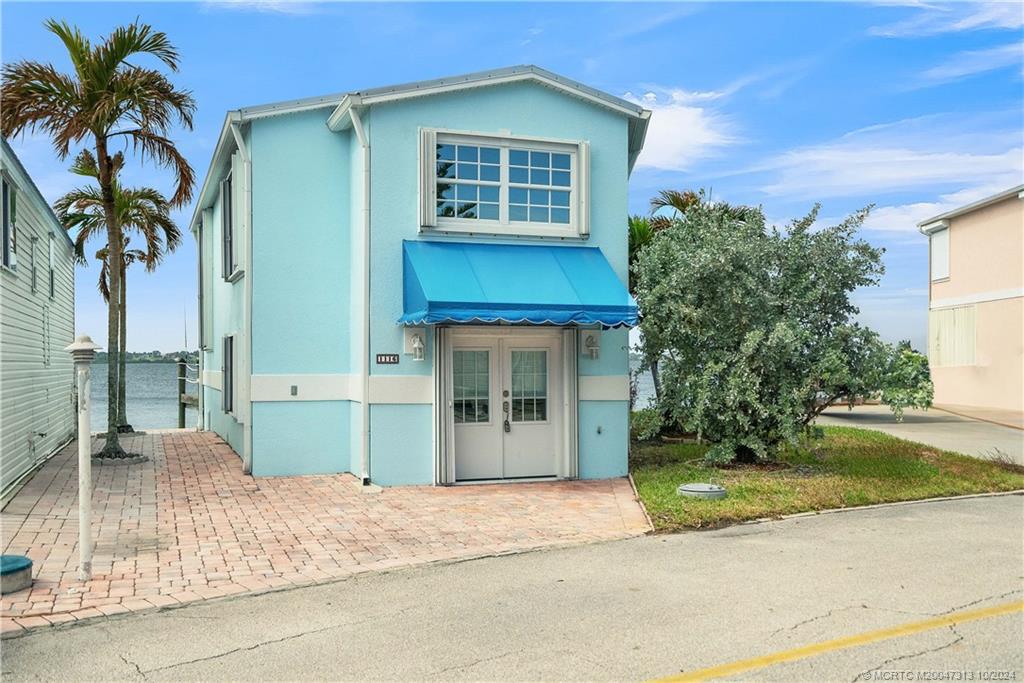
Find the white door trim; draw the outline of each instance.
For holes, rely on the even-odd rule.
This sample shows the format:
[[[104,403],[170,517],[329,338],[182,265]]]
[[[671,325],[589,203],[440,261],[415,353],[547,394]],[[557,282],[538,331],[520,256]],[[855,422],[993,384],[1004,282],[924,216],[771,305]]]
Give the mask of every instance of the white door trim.
[[[560,408],[562,409],[561,428],[563,432],[559,441],[558,480],[578,477],[578,401],[576,356],[578,347],[575,330],[549,327],[477,326],[442,327],[435,329],[434,388],[434,439],[435,483],[439,485],[486,483],[482,482],[456,482],[452,410],[453,398],[450,378],[451,370],[453,341],[476,337],[492,340],[496,337],[516,337],[518,341],[531,336],[558,342],[561,349],[559,374],[562,384]],[[513,483],[538,479],[496,479],[491,483]]]

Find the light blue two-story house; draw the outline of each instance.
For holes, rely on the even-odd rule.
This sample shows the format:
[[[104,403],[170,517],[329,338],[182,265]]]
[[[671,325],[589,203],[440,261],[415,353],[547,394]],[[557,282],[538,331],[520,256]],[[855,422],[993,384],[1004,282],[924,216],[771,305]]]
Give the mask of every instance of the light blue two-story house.
[[[351,472],[365,483],[391,485],[624,476],[627,471],[629,406],[628,329],[636,323],[636,305],[627,292],[627,182],[645,136],[650,113],[629,102],[531,65],[229,111],[190,226],[199,243],[202,381],[200,427],[220,434],[240,456],[243,469],[257,476]]]

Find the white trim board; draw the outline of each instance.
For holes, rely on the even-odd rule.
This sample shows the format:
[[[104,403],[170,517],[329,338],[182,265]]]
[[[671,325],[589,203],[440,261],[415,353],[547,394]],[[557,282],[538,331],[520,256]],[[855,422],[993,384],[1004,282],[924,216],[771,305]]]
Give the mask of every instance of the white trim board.
[[[629,377],[625,375],[597,376],[590,376],[580,375],[578,379],[578,401],[629,401]]]
[[[221,392],[223,384],[221,371],[216,371],[204,370],[202,374],[202,385]]]
[[[329,401],[360,400],[360,375],[347,374],[254,374],[251,378],[251,401],[256,402],[281,401]],[[292,396],[292,387],[295,387],[296,393]]]
[[[361,374],[253,374],[251,380],[251,401],[256,402],[331,401],[362,401]],[[431,375],[370,375],[370,404],[433,404],[433,379]],[[293,385],[296,390],[295,395],[291,394]]]
[[[930,310],[973,304],[983,303],[1015,298],[1024,297],[1024,288],[1014,288],[1010,289],[982,292],[976,294],[932,300],[930,304]]]

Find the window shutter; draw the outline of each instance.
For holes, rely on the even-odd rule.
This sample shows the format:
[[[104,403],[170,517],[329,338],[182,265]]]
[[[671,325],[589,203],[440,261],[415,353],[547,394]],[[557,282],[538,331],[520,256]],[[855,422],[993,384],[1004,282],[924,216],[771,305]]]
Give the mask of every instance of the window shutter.
[[[221,233],[222,255],[222,277],[227,278],[233,273],[233,253],[234,249],[233,245],[231,205],[231,181],[230,177],[221,181]]]
[[[55,295],[55,247],[54,236],[51,232],[49,236],[49,295],[52,299]]]
[[[231,191],[232,239],[234,252],[232,258],[233,269],[244,268],[245,261],[244,257],[246,244],[249,230],[247,213],[245,205],[245,197],[248,180],[241,154],[237,150],[231,157]]]
[[[223,339],[222,364],[222,409],[226,414],[233,411],[234,377],[233,337],[226,335]]]
[[[420,129],[420,143],[419,147],[420,175],[419,191],[420,227],[431,228],[436,227],[436,184],[435,180],[436,144],[436,132],[429,129]]]
[[[10,267],[16,267],[17,228],[17,205],[18,191],[16,187],[11,186],[9,198],[10,204]]]
[[[590,203],[589,194],[590,186],[589,182],[590,174],[590,147],[588,142],[582,141],[579,145],[577,156],[578,167],[577,172],[578,194],[577,207],[579,214],[577,223],[581,237],[587,237],[590,233],[589,221],[590,215],[589,207]]]
[[[932,281],[948,278],[950,274],[949,269],[949,228],[943,228],[932,233],[930,237],[931,255],[931,277]]]

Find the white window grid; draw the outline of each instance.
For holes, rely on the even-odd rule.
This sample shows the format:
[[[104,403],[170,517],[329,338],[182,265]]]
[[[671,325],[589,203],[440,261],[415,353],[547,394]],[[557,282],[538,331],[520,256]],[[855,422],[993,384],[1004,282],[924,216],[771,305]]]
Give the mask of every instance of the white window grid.
[[[435,141],[431,189],[438,228],[455,227],[466,231],[476,225],[479,232],[512,230],[524,234],[548,230],[558,235],[578,234],[582,230],[578,195],[581,185],[578,150],[580,144],[457,133],[438,133]],[[465,168],[466,173],[460,173],[458,159],[437,159],[439,149],[452,148],[498,149],[499,155],[499,180],[473,178],[472,168]],[[493,190],[498,192],[498,217],[493,219],[493,208],[489,207],[483,212],[489,217],[459,215],[459,201],[469,203],[475,195],[479,204],[482,191],[488,193],[484,204],[493,204]],[[510,162],[510,155],[526,151],[530,156],[529,166]],[[524,169],[528,170],[529,182],[513,182],[510,177]],[[449,169],[441,176],[440,162],[453,162],[456,166],[453,178]],[[478,163],[478,167],[493,166],[493,162]],[[551,166],[553,157],[559,158],[557,167]],[[568,174],[569,186],[561,184],[565,179],[564,173]],[[538,155],[538,163],[534,164],[533,154]],[[442,186],[446,186],[446,196],[442,196]],[[473,164],[467,158],[461,164]],[[526,190],[525,199],[519,192]],[[541,161],[546,155],[547,165]]]

